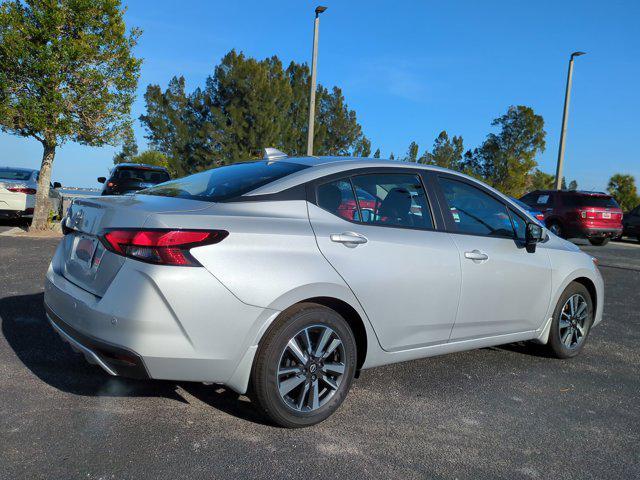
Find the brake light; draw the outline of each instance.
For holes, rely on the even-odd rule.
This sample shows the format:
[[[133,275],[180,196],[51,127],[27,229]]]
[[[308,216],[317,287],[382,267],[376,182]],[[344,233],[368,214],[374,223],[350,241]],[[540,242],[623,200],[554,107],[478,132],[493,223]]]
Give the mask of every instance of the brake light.
[[[184,266],[200,266],[199,262],[189,253],[190,249],[205,245],[218,243],[228,236],[228,232],[223,230],[186,230],[152,229],[147,230],[133,229],[114,229],[106,231],[99,237],[107,249],[117,254],[154,264]]]
[[[36,189],[24,187],[13,187],[7,189],[8,191],[16,193],[23,193],[29,195],[37,194],[36,193]]]
[[[540,213],[535,215],[535,218],[540,221],[544,221],[544,214]]]

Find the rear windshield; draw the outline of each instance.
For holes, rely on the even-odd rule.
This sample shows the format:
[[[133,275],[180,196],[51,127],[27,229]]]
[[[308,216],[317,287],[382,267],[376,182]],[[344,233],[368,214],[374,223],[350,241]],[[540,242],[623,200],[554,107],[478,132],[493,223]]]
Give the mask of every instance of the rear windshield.
[[[563,197],[563,203],[569,207],[582,207],[605,208],[620,208],[616,201],[611,196],[593,195],[568,195]]]
[[[32,172],[27,170],[8,169],[4,168],[0,168],[0,179],[9,180],[15,180],[26,181],[30,179]]]
[[[293,163],[260,161],[254,162],[239,163],[209,170],[143,190],[137,193],[144,194],[217,202],[242,195],[267,184],[308,167],[307,166]]]
[[[148,183],[158,184],[169,180],[170,178],[167,172],[159,170],[137,168],[133,167],[124,167],[116,170],[112,175],[112,180],[127,180]]]

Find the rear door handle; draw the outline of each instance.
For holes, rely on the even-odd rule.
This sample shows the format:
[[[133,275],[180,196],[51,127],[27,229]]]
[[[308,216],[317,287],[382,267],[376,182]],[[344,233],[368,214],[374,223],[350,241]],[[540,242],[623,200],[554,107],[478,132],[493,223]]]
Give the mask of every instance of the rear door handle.
[[[340,234],[331,234],[330,237],[331,241],[344,244],[344,245],[352,248],[360,244],[364,244],[368,241],[366,237],[360,234],[353,232],[345,232]]]
[[[488,255],[476,249],[473,250],[469,252],[464,253],[465,258],[475,261],[485,261],[489,259]]]

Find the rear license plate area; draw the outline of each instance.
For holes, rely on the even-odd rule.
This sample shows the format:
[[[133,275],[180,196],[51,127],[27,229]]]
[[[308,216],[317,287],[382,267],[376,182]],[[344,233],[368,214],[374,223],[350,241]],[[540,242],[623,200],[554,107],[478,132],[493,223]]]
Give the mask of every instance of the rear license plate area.
[[[602,218],[605,219],[610,219],[611,217],[611,213],[607,212],[603,212],[602,214]]]
[[[82,235],[78,235],[74,240],[74,243],[72,253],[72,259],[81,265],[87,268],[91,267],[96,248],[97,240],[94,238]]]

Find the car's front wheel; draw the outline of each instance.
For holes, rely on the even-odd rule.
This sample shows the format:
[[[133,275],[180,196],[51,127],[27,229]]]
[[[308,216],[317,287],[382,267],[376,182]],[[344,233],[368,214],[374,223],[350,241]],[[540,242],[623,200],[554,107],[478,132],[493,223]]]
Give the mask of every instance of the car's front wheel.
[[[335,412],[347,395],[356,370],[357,355],[355,338],[347,322],[335,311],[317,304],[305,303],[297,306],[284,313],[267,333],[261,343],[257,353],[252,372],[252,385],[255,396],[264,413],[276,424],[290,428],[306,427],[321,422]]]
[[[548,340],[547,347],[553,355],[559,358],[568,358],[576,356],[583,349],[593,321],[593,301],[589,292],[585,286],[574,281],[566,289],[561,296],[555,309]]]

